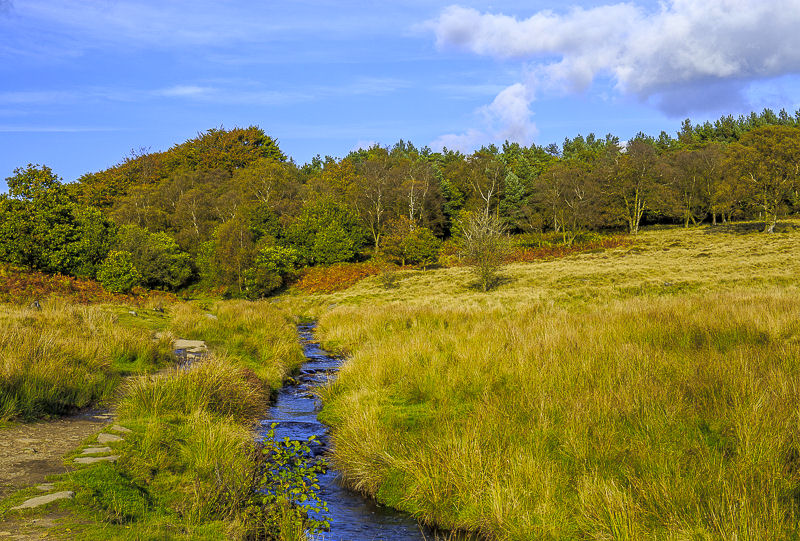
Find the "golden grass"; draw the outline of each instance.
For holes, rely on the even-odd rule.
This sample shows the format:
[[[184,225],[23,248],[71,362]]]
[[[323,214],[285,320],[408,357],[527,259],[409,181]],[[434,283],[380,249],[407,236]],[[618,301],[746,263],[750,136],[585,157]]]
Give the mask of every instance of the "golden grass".
[[[154,339],[150,331],[118,324],[118,318],[111,307],[78,305],[65,300],[51,299],[44,302],[41,311],[9,305],[0,305],[0,420],[18,417],[29,418],[52,414],[62,414],[109,397],[122,376],[127,373],[151,370],[166,363],[170,357],[170,336]]]
[[[171,328],[175,334],[184,338],[204,340],[214,352],[225,357],[232,363],[238,363],[250,369],[273,390],[278,389],[290,372],[302,364],[304,358],[295,330],[295,320],[289,311],[276,308],[266,301],[222,301],[214,304],[209,313],[191,304],[180,304],[171,308]]]
[[[405,274],[397,289],[385,290],[369,279],[344,292],[305,300],[305,310],[321,315],[320,332],[327,344],[353,353],[336,380],[324,393],[324,418],[333,424],[334,461],[350,485],[439,525],[470,529],[501,539],[570,538],[612,539],[675,538],[774,539],[796,536],[800,514],[800,407],[800,234],[792,231],[771,236],[710,230],[653,230],[643,233],[632,248],[506,268],[507,283],[488,295],[469,289],[463,268]]]
[[[769,235],[752,232],[739,233],[733,228],[715,228],[646,230],[636,236],[633,245],[534,263],[511,264],[504,268],[505,282],[490,295],[477,294],[471,285],[474,280],[468,268],[460,267],[421,271],[400,272],[396,288],[383,289],[378,278],[365,279],[346,291],[312,297],[311,302],[316,305],[399,302],[405,305],[412,303],[444,307],[463,304],[487,307],[516,307],[532,302],[554,302],[560,304],[591,303],[599,299],[620,299],[643,295],[650,296],[672,295],[683,292],[734,291],[739,288],[795,284],[800,273],[799,243],[800,232],[787,228],[800,226],[800,222],[789,222],[784,226],[789,230]],[[305,297],[288,297],[287,303],[306,303]]]

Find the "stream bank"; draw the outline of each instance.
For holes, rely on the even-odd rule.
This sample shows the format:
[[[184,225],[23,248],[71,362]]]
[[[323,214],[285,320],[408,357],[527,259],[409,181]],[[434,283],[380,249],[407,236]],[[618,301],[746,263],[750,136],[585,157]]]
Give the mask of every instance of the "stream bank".
[[[298,325],[298,331],[306,359],[294,384],[284,386],[279,392],[275,404],[269,409],[269,418],[262,420],[258,438],[263,438],[273,423],[278,424],[275,428],[275,438],[280,440],[287,437],[292,440],[307,441],[309,437],[316,436],[320,443],[311,450],[318,456],[328,452],[328,428],[316,418],[322,404],[314,393],[315,389],[326,384],[338,371],[343,359],[325,352],[314,339],[315,323]],[[420,524],[410,516],[379,504],[341,486],[338,481],[339,474],[330,468],[325,474],[319,476],[319,497],[328,504],[329,511],[330,531],[324,534],[324,539],[334,541],[373,541],[377,540],[396,541],[422,541],[435,538],[435,533]]]

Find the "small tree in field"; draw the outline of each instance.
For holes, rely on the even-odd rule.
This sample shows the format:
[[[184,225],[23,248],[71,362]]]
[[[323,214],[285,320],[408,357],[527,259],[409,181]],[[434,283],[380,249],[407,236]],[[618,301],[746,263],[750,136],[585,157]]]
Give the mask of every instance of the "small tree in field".
[[[506,230],[502,222],[498,217],[486,212],[478,212],[467,215],[464,220],[461,232],[461,257],[464,262],[471,266],[481,288],[485,292],[496,286],[500,276],[499,272],[502,266],[507,250]]]

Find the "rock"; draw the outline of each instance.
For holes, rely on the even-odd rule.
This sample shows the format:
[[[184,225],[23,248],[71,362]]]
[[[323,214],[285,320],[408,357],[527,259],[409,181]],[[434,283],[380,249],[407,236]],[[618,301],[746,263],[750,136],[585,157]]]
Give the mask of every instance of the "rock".
[[[74,492],[70,491],[64,491],[32,498],[27,500],[18,506],[11,508],[11,510],[19,510],[38,507],[62,499],[69,499],[74,497]]]
[[[115,432],[125,434],[133,432],[129,429],[119,425],[115,424],[109,428],[109,430]]]
[[[39,300],[37,300],[39,299],[35,300],[27,307],[30,309],[41,311],[41,306]]]
[[[124,439],[121,437],[116,435],[104,433],[98,435],[97,440],[99,444],[104,444],[118,442],[122,441]]]
[[[214,320],[218,320],[218,318],[216,315],[209,313],[205,313],[207,314],[204,314],[206,318]]]
[[[41,483],[43,484],[36,485],[36,488],[41,491],[45,492],[53,490],[56,486],[52,483]]]
[[[198,340],[176,339],[173,343],[173,350],[183,350],[189,352],[193,352],[206,351],[207,347],[204,341]]]
[[[155,309],[154,307],[154,311],[162,314],[166,312],[165,311],[162,305],[158,305]]]
[[[105,446],[107,447],[89,447],[83,450],[81,454],[84,455],[93,454],[110,453],[112,448]]]
[[[77,464],[91,464],[101,462],[116,462],[119,457],[118,455],[107,455],[109,456],[91,457],[78,457],[73,461]]]
[[[138,315],[137,312],[131,310],[131,311],[127,312],[131,315],[135,317],[139,316]]]

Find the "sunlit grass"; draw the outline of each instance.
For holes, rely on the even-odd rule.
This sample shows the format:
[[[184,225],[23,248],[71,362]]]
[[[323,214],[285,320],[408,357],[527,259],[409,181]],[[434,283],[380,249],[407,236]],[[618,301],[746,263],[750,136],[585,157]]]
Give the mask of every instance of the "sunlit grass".
[[[109,307],[80,305],[56,299],[50,299],[43,303],[41,310],[9,305],[0,305],[0,421],[15,418],[29,419],[47,415],[63,414],[110,397],[123,375],[151,370],[166,364],[170,358],[170,338],[167,334],[156,340],[149,330],[119,324],[116,310]]]
[[[630,248],[506,268],[507,282],[489,295],[470,290],[468,273],[459,268],[403,275],[396,289],[384,289],[371,278],[344,292],[308,300],[305,309],[321,316],[320,334],[328,345],[352,353],[336,381],[324,392],[324,418],[333,425],[334,460],[351,486],[440,525],[470,529],[504,539],[569,538],[686,538],[771,539],[795,536],[800,515],[800,395],[800,234],[792,231],[771,235],[706,229],[645,231]]]

